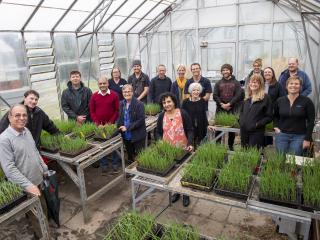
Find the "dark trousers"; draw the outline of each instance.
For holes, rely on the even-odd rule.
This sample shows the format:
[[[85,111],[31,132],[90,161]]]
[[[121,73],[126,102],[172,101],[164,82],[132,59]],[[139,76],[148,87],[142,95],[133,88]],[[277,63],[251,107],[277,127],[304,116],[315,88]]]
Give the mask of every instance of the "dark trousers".
[[[131,162],[133,162],[135,157],[145,146],[145,139],[139,140],[141,141],[133,142],[132,141],[123,139],[123,143],[124,142],[128,157],[128,161]]]
[[[240,131],[241,143],[242,147],[255,147],[260,148],[264,147],[264,131],[249,132],[241,128],[240,127]]]
[[[233,132],[229,132],[228,135],[228,144],[229,148],[233,148],[235,137],[235,133]],[[215,136],[218,136],[221,132],[222,131],[216,131]],[[221,143],[221,138],[216,141],[217,143]]]

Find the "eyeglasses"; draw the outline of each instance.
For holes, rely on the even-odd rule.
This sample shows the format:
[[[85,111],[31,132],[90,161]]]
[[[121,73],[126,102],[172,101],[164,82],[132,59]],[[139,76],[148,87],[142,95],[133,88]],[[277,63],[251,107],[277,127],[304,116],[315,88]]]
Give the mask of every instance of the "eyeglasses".
[[[18,114],[14,115],[14,118],[26,118],[29,116],[26,114]]]

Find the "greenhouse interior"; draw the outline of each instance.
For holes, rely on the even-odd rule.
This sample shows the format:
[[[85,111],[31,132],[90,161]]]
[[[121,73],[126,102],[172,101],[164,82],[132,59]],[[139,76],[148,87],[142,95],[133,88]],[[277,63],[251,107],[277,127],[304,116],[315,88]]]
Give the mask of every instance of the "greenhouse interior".
[[[0,235],[0,239],[111,239],[115,240],[162,239],[262,240],[267,239],[320,239],[320,117],[319,113],[320,69],[320,0],[47,0],[0,0]]]

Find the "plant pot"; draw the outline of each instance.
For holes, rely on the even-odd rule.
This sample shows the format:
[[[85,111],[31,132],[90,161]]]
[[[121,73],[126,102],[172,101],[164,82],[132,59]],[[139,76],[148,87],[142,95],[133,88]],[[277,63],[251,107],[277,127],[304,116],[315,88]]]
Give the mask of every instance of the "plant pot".
[[[244,200],[247,200],[253,181],[253,179],[251,176],[250,182],[248,186],[248,188],[246,192],[245,193],[233,191],[228,189],[224,189],[219,186],[218,182],[217,180],[214,186],[214,192],[220,195],[231,197]]]
[[[268,203],[281,206],[292,208],[295,208],[295,210],[298,206],[299,205],[297,199],[294,200],[296,201],[283,200],[275,199],[271,197],[261,194],[259,194],[259,200],[262,202]]]
[[[92,148],[94,147],[92,145],[88,145],[85,149],[82,149],[76,152],[64,152],[60,150],[59,152],[61,156],[70,157],[68,158],[73,158],[87,151]]]
[[[186,179],[181,178],[180,182],[182,186],[191,188],[199,190],[208,192],[211,191],[214,185],[215,180],[211,181],[213,182],[209,184],[209,186],[202,185],[197,183],[194,183]]]
[[[153,170],[154,169],[149,169],[139,166],[139,163],[136,168],[137,168],[138,171],[151,174],[159,176],[164,177],[175,167],[175,162],[173,162],[168,168],[163,171]]]
[[[24,202],[27,198],[27,195],[24,191],[23,194],[15,199],[7,203],[6,205],[0,206],[0,215],[5,213],[9,211],[20,204],[20,203]]]
[[[175,162],[178,164],[181,164],[182,163],[190,156],[190,152],[186,151],[183,151],[180,155],[175,158]]]
[[[49,149],[42,146],[40,146],[40,148],[41,150],[49,153],[54,153],[52,154],[59,152],[59,148],[58,147],[54,149]]]

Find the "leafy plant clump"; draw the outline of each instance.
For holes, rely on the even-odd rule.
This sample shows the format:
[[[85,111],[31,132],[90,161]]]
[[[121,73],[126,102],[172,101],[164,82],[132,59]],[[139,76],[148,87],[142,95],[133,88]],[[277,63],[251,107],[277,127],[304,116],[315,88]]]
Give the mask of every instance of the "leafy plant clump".
[[[305,162],[303,166],[303,185],[302,190],[304,202],[304,205],[317,207],[318,209],[320,206],[320,184],[319,186],[320,178],[320,164],[318,159],[313,160],[315,161],[305,161]]]
[[[75,135],[76,136],[82,138],[86,138],[94,133],[97,128],[97,126],[93,123],[87,122],[89,123],[85,123],[78,127],[73,130],[73,131]]]
[[[265,130],[269,132],[270,132],[274,131],[273,122],[268,123],[265,127]]]
[[[145,113],[147,115],[154,115],[158,114],[161,110],[160,105],[158,104],[153,103],[149,103],[149,104],[144,105]]]
[[[73,131],[73,129],[75,129],[77,125],[76,121],[72,120],[65,121],[59,120],[54,120],[54,123],[61,133],[65,134],[69,133]]]
[[[149,214],[138,214],[135,212],[130,212],[122,215],[117,222],[115,226],[107,235],[104,239],[105,240],[138,240],[147,239],[148,236],[152,238],[153,234],[153,229],[155,225],[155,221],[154,217]]]
[[[162,155],[169,159],[175,159],[179,156],[184,152],[183,148],[179,146],[172,145],[169,143],[165,141],[161,140],[162,141],[157,141],[153,146],[152,148],[160,155]]]
[[[0,165],[0,182],[4,181],[6,176],[5,175]]]
[[[60,144],[60,149],[62,152],[71,153],[76,153],[84,149],[86,149],[88,148],[88,144],[87,141],[82,138],[73,138],[75,139],[69,138],[62,138]]]
[[[193,227],[189,226],[185,226],[181,224],[175,223],[173,223],[168,226],[166,226],[164,230],[164,234],[161,239],[162,240],[198,240],[200,239],[200,235]]]
[[[115,133],[117,129],[117,125],[115,124],[107,124],[102,127],[99,127],[94,130],[95,134],[100,137],[105,139],[109,138]]]
[[[7,181],[4,181],[0,182],[0,206],[3,206],[16,199],[23,195],[23,191],[21,187],[16,184]]]
[[[160,172],[162,172],[170,168],[174,163],[174,159],[171,158],[171,159],[161,155],[151,147],[146,149],[138,154],[138,166],[143,168]]]
[[[42,130],[40,138],[41,147],[42,147],[49,150],[58,150],[59,148],[59,138],[61,138],[57,135],[51,135],[47,132]]]
[[[239,124],[238,122],[239,116],[234,114],[224,112],[220,112],[215,115],[215,121],[214,119],[215,125],[218,125],[232,127],[239,128]]]

